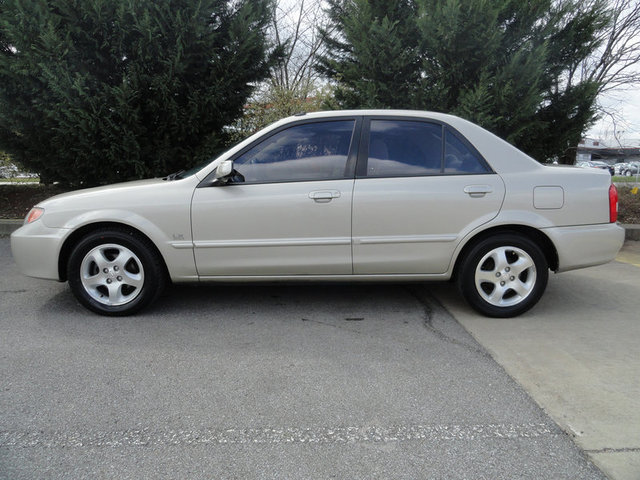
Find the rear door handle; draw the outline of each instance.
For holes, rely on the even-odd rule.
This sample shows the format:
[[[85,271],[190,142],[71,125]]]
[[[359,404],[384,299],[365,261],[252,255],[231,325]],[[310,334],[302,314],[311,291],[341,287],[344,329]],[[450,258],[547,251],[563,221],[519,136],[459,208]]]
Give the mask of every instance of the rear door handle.
[[[463,191],[472,197],[481,197],[489,193],[493,193],[493,188],[488,185],[469,185],[465,187]]]
[[[328,190],[324,191],[314,191],[309,193],[309,198],[319,203],[325,203],[329,202],[334,198],[339,198],[341,195],[340,191],[334,190]]]

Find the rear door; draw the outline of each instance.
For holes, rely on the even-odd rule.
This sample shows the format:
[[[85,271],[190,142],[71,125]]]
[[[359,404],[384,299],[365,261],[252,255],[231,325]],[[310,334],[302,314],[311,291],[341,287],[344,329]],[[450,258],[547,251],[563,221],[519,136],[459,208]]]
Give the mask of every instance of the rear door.
[[[504,184],[475,149],[457,132],[442,123],[413,118],[380,117],[367,119],[364,124],[363,142],[358,160],[353,202],[353,265],[355,274],[437,274],[446,272],[455,249],[462,237],[472,229],[494,218],[499,212],[505,193]]]

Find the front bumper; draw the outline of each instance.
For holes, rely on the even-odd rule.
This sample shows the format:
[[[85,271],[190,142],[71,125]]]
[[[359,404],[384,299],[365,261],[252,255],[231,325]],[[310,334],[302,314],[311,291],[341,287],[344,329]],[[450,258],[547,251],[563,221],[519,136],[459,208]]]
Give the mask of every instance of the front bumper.
[[[58,262],[60,252],[69,229],[59,228],[50,228],[45,226],[42,221],[38,220],[32,223],[24,225],[10,235],[11,248],[14,259],[20,271],[27,276],[60,281]]]
[[[559,265],[558,272],[565,271],[607,263],[615,258],[624,242],[625,236],[624,228],[614,223],[605,224],[563,227],[556,227],[543,229],[555,245],[559,259]]]

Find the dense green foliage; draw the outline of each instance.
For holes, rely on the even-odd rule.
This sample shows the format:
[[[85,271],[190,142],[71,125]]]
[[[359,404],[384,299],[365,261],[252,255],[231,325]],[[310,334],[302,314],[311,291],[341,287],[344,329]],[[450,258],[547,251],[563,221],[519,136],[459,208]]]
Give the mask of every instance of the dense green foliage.
[[[270,59],[265,33],[270,16],[270,0],[135,0],[0,0],[0,148],[10,153],[28,169],[40,173],[43,179],[88,185],[164,174],[190,166],[208,156],[221,140],[223,127],[238,119],[254,85],[267,76]]]
[[[452,113],[473,121],[511,142],[540,161],[556,158],[566,161],[575,159],[575,148],[582,134],[594,121],[598,85],[595,81],[569,82],[567,73],[575,71],[583,60],[598,47],[597,36],[610,19],[604,3],[590,3],[585,7],[582,2],[573,0],[401,0],[390,2],[383,0],[329,0],[329,12],[333,28],[323,32],[329,52],[320,59],[318,69],[337,83],[336,100],[345,108],[412,108]]]
[[[2,151],[0,151],[0,166],[8,166],[12,164],[11,159],[9,155]]]

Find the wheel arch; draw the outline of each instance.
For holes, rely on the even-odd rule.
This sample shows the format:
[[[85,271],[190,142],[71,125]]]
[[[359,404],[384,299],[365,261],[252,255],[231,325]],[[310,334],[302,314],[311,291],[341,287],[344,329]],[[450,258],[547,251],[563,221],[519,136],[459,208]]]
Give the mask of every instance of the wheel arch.
[[[165,272],[166,278],[169,279],[168,269],[164,258],[160,251],[152,240],[144,233],[138,229],[127,224],[116,222],[96,222],[81,226],[72,232],[65,240],[61,248],[58,258],[58,274],[61,281],[67,281],[67,266],[72,251],[82,238],[95,231],[109,228],[133,234],[138,236],[151,246],[154,252],[161,261]]]
[[[452,276],[453,282],[457,279],[461,266],[468,252],[479,242],[487,238],[498,234],[507,233],[520,235],[533,241],[540,247],[551,270],[556,271],[559,266],[559,260],[557,251],[555,246],[550,238],[540,230],[526,225],[511,224],[496,226],[477,233],[468,239],[458,254],[454,266]]]

